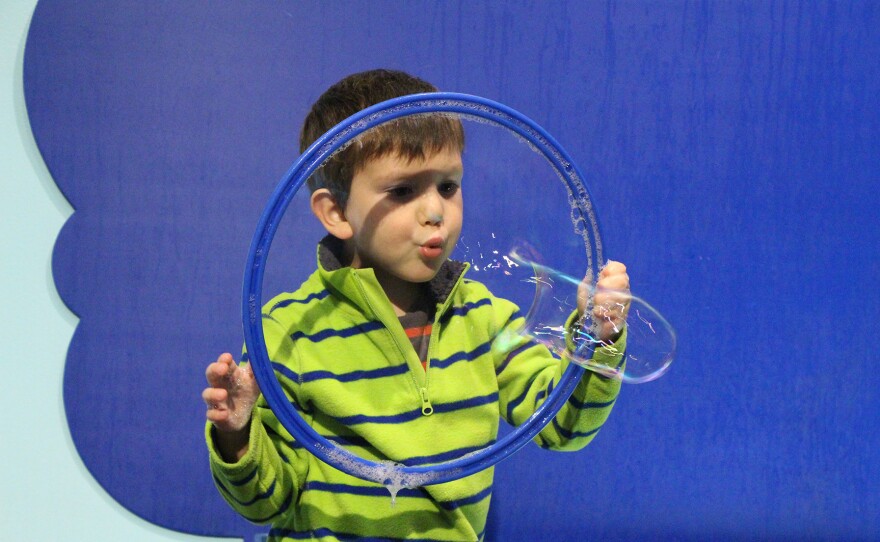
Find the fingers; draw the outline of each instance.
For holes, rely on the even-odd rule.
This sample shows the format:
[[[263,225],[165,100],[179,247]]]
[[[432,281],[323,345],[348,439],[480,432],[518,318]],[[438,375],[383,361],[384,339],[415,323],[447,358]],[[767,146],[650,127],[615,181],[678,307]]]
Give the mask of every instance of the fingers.
[[[206,372],[208,387],[203,390],[202,397],[208,408],[207,417],[220,431],[238,431],[247,424],[260,392],[259,387],[250,364],[237,365],[230,353],[224,353],[214,362],[208,365]]]
[[[612,260],[608,260],[605,266],[600,270],[599,277],[600,279],[605,276],[619,274],[626,274],[626,267],[623,263],[616,261]]]
[[[225,408],[228,397],[228,391],[222,388],[216,388],[210,387],[203,390],[202,397],[207,405],[212,408]]]
[[[231,354],[225,352],[219,356],[217,360],[209,365],[206,370],[206,378],[209,386],[202,391],[202,398],[208,407],[207,418],[213,422],[223,422],[229,419],[230,413],[230,400],[229,387],[237,367]]]
[[[607,301],[604,303],[595,305],[593,309],[593,317],[596,322],[608,322],[618,326],[622,325],[626,317],[628,310],[627,304],[613,301]]]
[[[627,317],[631,298],[629,291],[630,284],[625,265],[615,261],[609,261],[600,272],[593,300],[593,318],[598,330],[600,341],[615,340],[620,333]]]
[[[607,264],[601,270],[598,278],[597,287],[601,288],[623,290],[629,288],[629,277],[627,273],[626,266],[620,262],[609,260]]]
[[[626,271],[626,266],[620,262],[609,260],[600,272],[593,292],[587,276],[578,286],[577,303],[579,313],[584,314],[588,306],[592,305],[592,315],[595,322],[609,321],[612,329],[621,326],[627,315],[630,297],[629,290],[629,277]]]
[[[594,308],[603,308],[608,311],[612,311],[616,308],[624,309],[628,309],[631,299],[631,295],[626,287],[622,288],[615,288],[597,287],[593,300],[593,304]]]
[[[592,288],[588,277],[585,277],[578,286],[577,293],[577,309],[579,314],[583,315],[589,303]]]
[[[227,390],[220,388],[206,388],[201,395],[208,408],[207,413],[207,419],[215,423],[229,420],[230,412],[228,402],[228,394]]]
[[[225,353],[219,356],[216,362],[211,363],[206,370],[206,379],[211,387],[219,387],[224,386],[224,381],[227,381],[234,372],[237,367],[231,354]]]
[[[629,292],[630,283],[625,265],[619,262],[613,261],[609,261],[600,272],[594,296],[594,307],[606,306],[610,308],[617,305],[623,305],[628,306],[630,297]]]

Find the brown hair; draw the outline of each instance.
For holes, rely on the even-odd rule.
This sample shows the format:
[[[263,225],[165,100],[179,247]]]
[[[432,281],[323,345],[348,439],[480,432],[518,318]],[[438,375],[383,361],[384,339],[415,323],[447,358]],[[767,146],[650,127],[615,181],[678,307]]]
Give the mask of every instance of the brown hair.
[[[423,159],[429,154],[449,149],[460,151],[465,147],[463,129],[459,120],[451,116],[435,115],[420,115],[403,117],[371,129],[357,137],[355,144],[350,144],[330,158],[307,180],[311,191],[326,187],[341,206],[345,206],[354,174],[370,160],[393,153],[408,160]],[[437,88],[423,80],[400,71],[378,69],[350,75],[333,85],[322,94],[312,107],[304,122],[300,137],[300,152],[304,151],[316,140],[331,128],[350,116],[368,107],[393,98],[417,93],[436,92]]]

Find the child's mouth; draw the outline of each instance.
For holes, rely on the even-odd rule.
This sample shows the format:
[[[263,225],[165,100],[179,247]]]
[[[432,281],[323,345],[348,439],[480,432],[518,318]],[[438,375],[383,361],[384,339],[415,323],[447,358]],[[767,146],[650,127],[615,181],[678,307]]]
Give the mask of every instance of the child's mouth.
[[[420,246],[420,253],[425,257],[431,259],[437,258],[441,256],[443,252],[442,241],[436,240],[432,240]]]

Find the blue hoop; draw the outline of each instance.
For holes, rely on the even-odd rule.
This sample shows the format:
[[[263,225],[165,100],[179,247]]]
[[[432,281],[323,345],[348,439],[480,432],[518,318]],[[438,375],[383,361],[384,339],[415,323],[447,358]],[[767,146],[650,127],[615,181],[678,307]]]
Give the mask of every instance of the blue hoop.
[[[568,399],[584,372],[584,368],[571,362],[545,401],[528,420],[502,439],[478,452],[438,464],[414,467],[368,461],[338,447],[320,435],[300,417],[289,401],[274,374],[266,347],[261,315],[262,284],[268,253],[279,223],[296,192],[322,163],[335,152],[367,130],[401,117],[422,114],[447,113],[504,127],[521,136],[548,160],[568,187],[582,224],[575,227],[584,239],[590,269],[597,275],[596,267],[601,261],[601,245],[597,220],[594,215],[588,190],[581,181],[582,177],[570,157],[545,130],[519,112],[491,100],[466,94],[437,92],[400,97],[367,108],[338,124],[315,141],[293,164],[274,191],[260,219],[249,251],[243,284],[243,320],[246,345],[254,372],[265,399],[281,423],[300,444],[325,463],[358,478],[401,487],[415,487],[446,482],[479,472],[508,457],[530,441],[552,420]]]

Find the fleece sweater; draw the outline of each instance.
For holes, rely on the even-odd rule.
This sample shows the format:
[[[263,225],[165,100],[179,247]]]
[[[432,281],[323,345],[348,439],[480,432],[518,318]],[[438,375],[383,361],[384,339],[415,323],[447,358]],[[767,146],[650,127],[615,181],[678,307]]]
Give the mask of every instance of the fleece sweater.
[[[436,308],[424,368],[372,270],[342,267],[332,244],[325,240],[318,247],[318,268],[296,292],[279,295],[264,306],[262,318],[268,352],[279,381],[300,415],[323,437],[364,458],[416,466],[446,461],[483,448],[496,441],[500,418],[515,426],[525,422],[551,391],[567,366],[539,343],[516,332],[525,322],[517,306],[491,294],[483,284],[464,278],[468,265],[448,260],[430,285]],[[398,491],[394,504],[386,487],[352,477],[320,461],[297,443],[278,421],[261,397],[252,415],[248,453],[236,463],[225,463],[214,446],[212,424],[205,427],[211,467],[219,492],[236,511],[251,522],[271,524],[270,540],[376,540],[471,541],[483,539],[492,491],[494,468],[451,482]],[[621,383],[586,372],[563,409],[534,440],[540,446],[556,450],[578,450],[589,443],[609,416]],[[594,355],[615,366],[625,337],[612,350],[598,349]]]

